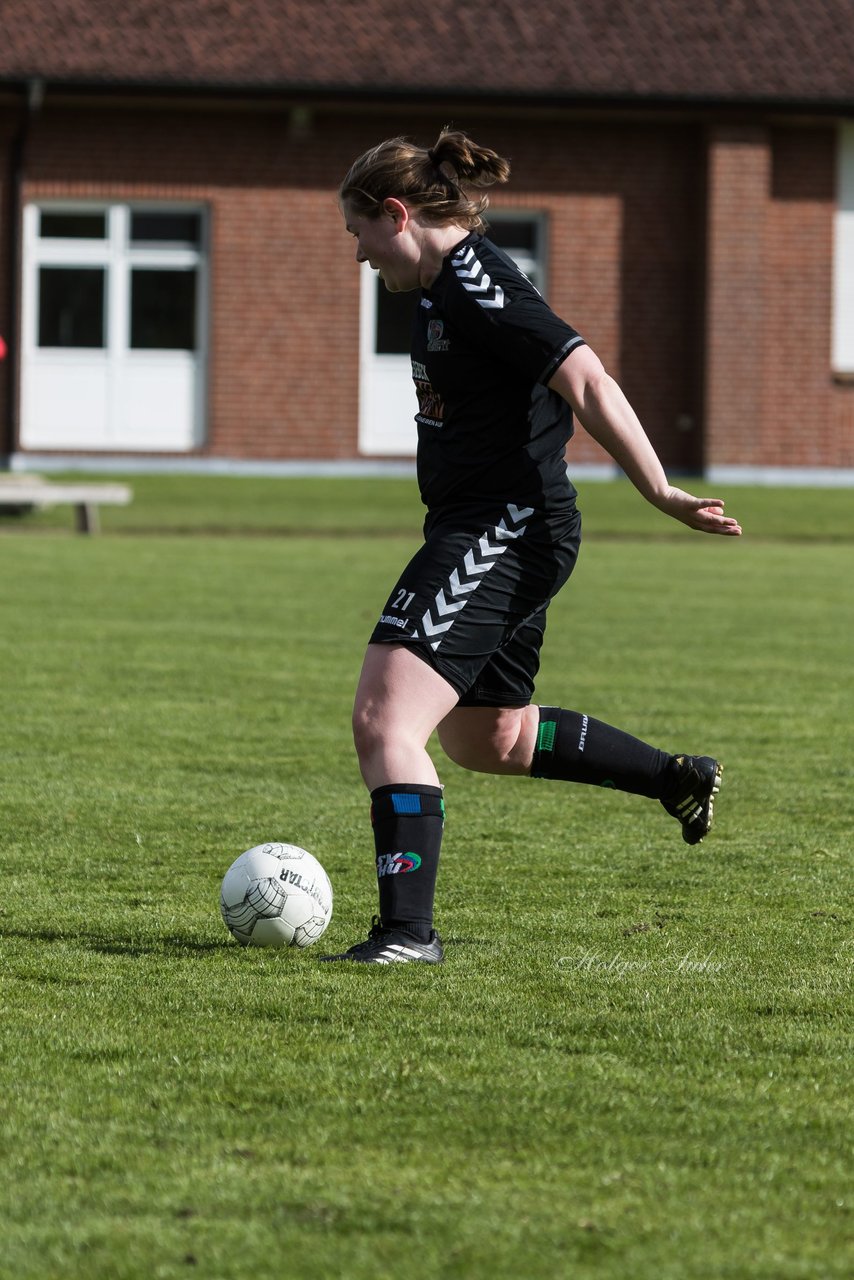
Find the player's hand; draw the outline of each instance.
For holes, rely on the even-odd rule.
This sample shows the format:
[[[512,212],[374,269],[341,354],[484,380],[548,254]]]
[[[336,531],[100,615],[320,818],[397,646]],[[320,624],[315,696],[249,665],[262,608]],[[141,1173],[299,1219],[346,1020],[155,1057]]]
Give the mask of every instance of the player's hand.
[[[739,536],[743,532],[737,520],[724,514],[724,500],[717,498],[706,498],[696,497],[671,485],[661,499],[654,504],[662,511],[692,528],[701,532],[729,536]]]

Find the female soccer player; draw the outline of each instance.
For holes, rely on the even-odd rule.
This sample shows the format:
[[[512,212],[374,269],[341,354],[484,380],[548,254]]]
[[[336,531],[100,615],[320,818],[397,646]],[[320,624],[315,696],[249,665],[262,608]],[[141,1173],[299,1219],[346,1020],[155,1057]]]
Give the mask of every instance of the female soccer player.
[[[328,960],[441,963],[443,947],[433,925],[433,907],[444,815],[441,785],[425,745],[434,729],[449,758],[468,769],[590,783],[655,798],[680,822],[685,842],[697,844],[710,830],[722,766],[709,756],[671,755],[577,711],[531,704],[549,602],[568,579],[579,551],[580,519],[564,459],[575,416],[611,455],[646,499],[664,513],[701,532],[739,536],[741,529],[718,498],[698,498],[671,485],[629,402],[581,336],[555,314],[513,261],[483,236],[486,199],[477,190],[508,180],[509,163],[457,131],[443,130],[433,148],[422,149],[399,137],[384,142],[357,158],[340,187],[339,199],[347,230],[356,240],[356,261],[370,263],[391,292],[421,290],[412,340],[412,372],[418,397],[418,481],[426,513],[425,540],[391,592],[369,643],[355,701],[354,735],[362,776],[371,794],[380,908],[367,939]]]

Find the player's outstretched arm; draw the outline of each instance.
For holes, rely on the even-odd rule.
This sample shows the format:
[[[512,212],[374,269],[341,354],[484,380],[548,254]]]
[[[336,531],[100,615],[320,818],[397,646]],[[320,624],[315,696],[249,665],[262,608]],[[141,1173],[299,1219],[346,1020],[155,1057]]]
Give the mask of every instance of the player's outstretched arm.
[[[658,509],[694,529],[708,533],[737,536],[743,531],[736,520],[724,514],[724,501],[719,498],[697,497],[670,484],[658,458],[638,418],[618,384],[607,374],[597,356],[589,347],[581,346],[569,354],[548,385],[565,398],[588,433],[603,446],[645,498]]]

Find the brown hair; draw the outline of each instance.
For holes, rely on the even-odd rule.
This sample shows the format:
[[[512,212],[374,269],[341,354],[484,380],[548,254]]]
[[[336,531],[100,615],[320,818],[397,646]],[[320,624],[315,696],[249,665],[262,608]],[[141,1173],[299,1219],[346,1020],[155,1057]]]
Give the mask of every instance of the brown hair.
[[[486,195],[473,197],[466,188],[481,188],[508,181],[510,164],[495,152],[478,146],[463,132],[445,128],[431,148],[420,148],[402,136],[388,139],[366,152],[355,161],[339,187],[339,200],[348,202],[357,215],[379,217],[384,199],[391,197],[402,200],[428,222],[435,224],[459,223],[471,230],[484,230],[483,214],[489,201]]]

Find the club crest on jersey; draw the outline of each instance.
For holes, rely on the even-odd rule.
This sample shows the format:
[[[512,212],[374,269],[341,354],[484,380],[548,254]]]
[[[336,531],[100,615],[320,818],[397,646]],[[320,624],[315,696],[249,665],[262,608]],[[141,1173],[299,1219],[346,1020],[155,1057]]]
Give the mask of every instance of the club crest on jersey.
[[[439,319],[430,319],[427,332],[428,340],[427,348],[429,352],[443,352],[449,350],[449,340],[443,337],[444,327],[443,321]]]

